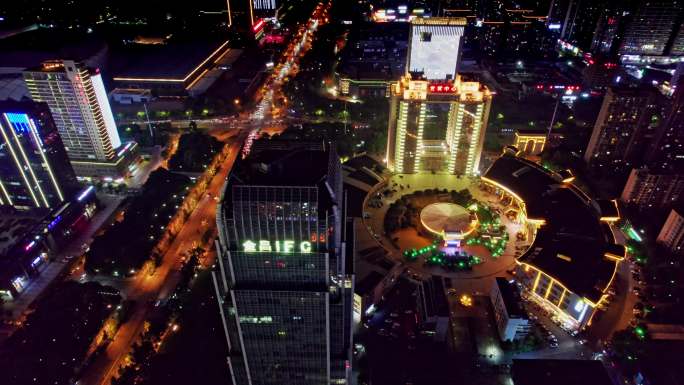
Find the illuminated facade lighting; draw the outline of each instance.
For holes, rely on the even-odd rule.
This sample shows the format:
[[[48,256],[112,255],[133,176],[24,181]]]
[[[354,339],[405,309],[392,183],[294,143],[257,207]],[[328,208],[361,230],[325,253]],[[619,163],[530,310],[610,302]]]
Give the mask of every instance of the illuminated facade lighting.
[[[558,219],[550,213],[551,227],[539,227],[546,224],[547,218],[528,219],[525,208],[526,204],[512,187],[505,186],[503,181],[515,180],[522,171],[545,173],[548,182],[539,182],[557,186],[562,183],[561,188],[572,190],[575,194],[570,195],[571,199],[579,199],[582,205],[593,200],[561,175],[571,175],[567,172],[557,174],[543,168],[535,163],[521,157],[513,148],[504,152],[502,156],[505,160],[500,166],[495,162],[480,180],[503,193],[503,197],[511,197],[520,208],[520,222],[526,226],[533,239],[529,249],[517,259],[516,277],[524,286],[529,299],[555,315],[567,326],[574,329],[581,329],[589,326],[596,310],[602,307],[608,296],[607,292],[612,285],[619,267],[619,263],[624,259],[626,250],[610,240],[598,249],[603,255],[598,256],[603,272],[597,276],[597,285],[590,287],[581,282],[574,282],[572,274],[566,274],[564,268],[553,270],[543,269],[538,266],[563,266],[558,263],[567,263],[569,269],[574,264],[590,263],[588,266],[594,266],[595,261],[586,259],[582,252],[569,248],[556,249],[545,242],[554,237],[547,233],[538,244],[538,233],[544,231],[556,231]],[[619,217],[616,202],[597,201],[594,211],[604,211],[611,214],[608,221],[604,220],[610,227]],[[591,216],[599,225],[599,219],[593,212],[586,214]],[[571,228],[564,228],[565,237],[572,233]],[[558,258],[547,264],[541,258]],[[514,183],[529,183],[526,179]],[[544,254],[544,248],[552,251]],[[577,269],[580,264],[571,268]],[[563,282],[562,277],[568,280]],[[618,213],[613,217],[613,212]],[[615,206],[613,211],[611,204]]]
[[[341,163],[334,150],[310,149],[277,149],[263,147],[252,152],[233,168],[232,175],[224,188],[217,211],[218,247],[218,270],[213,279],[220,303],[220,310],[228,345],[236,354],[229,355],[232,383],[238,385],[273,383],[271,368],[279,364],[279,383],[289,383],[303,372],[317,380],[307,382],[325,384],[348,384],[351,376],[351,349],[346,340],[337,337],[352,334],[353,277],[347,273],[345,263],[339,263],[344,244],[342,229],[344,221],[342,212],[337,208],[343,196]],[[252,167],[266,164],[270,165],[255,174]],[[296,355],[298,360],[286,362],[280,358]],[[306,173],[300,172],[304,166],[308,168]]]
[[[479,83],[462,81],[458,76],[454,82],[442,81],[438,83],[432,83],[426,80],[414,80],[408,75],[391,86],[390,111],[387,156],[389,168],[398,173],[410,173],[433,172],[464,175],[477,175],[492,96],[488,89]]]
[[[41,68],[24,71],[24,78],[31,97],[34,101],[47,103],[49,107],[69,157],[72,161],[83,160],[106,162],[114,160],[116,156],[116,150],[121,143],[101,77],[98,71],[91,71],[80,63],[66,60],[43,63]]]
[[[537,155],[541,154],[544,149],[546,142],[546,133],[522,133],[516,130],[514,140],[514,146],[523,153],[529,155]]]
[[[66,194],[75,191],[77,184],[75,176],[54,123],[46,106],[28,102],[8,102],[0,102],[0,168],[4,172],[0,177],[0,205],[11,205],[18,209],[39,208],[51,208],[67,199]]]

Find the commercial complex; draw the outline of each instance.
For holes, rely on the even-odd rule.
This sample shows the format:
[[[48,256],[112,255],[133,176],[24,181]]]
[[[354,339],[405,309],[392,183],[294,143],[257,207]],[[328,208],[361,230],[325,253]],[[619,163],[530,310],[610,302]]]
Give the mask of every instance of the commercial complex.
[[[96,207],[96,201],[94,187],[90,186],[80,190],[50,211],[17,211],[9,207],[0,207],[0,298],[5,301],[10,301],[18,297],[56,256],[59,250],[82,231],[94,214]]]
[[[20,209],[42,208],[47,209],[54,208],[74,195],[79,186],[60,137],[47,105],[41,103],[4,101],[0,103],[0,206],[5,205]]]
[[[659,112],[660,106],[657,93],[652,89],[632,88],[621,88],[613,87],[608,90],[605,96],[584,156],[585,161],[599,167],[627,167],[640,163],[649,147],[651,139],[655,133],[658,121],[653,119]]]
[[[77,177],[123,177],[126,173],[126,168],[132,156],[135,144],[122,145],[99,70],[91,70],[80,63],[68,60],[61,61],[46,61],[40,68],[26,70],[23,75],[31,97],[34,101],[47,103],[49,107]]]
[[[520,296],[517,287],[502,277],[497,277],[495,281],[490,294],[490,298],[494,309],[494,315],[499,336],[502,341],[512,341],[522,338],[528,334],[531,325],[522,305]]]
[[[570,329],[580,329],[590,324],[594,313],[604,302],[620,262],[624,257],[625,251],[624,246],[618,245],[613,235],[613,223],[620,218],[615,201],[594,200],[572,183],[573,178],[569,172],[555,173],[517,155],[517,149],[509,146],[482,176],[483,183],[503,199],[512,201],[508,210],[513,210],[517,222],[524,225],[523,230],[530,247],[517,259],[516,278],[526,288],[524,295],[558,317]]]
[[[682,216],[678,210],[672,209],[658,235],[656,241],[672,252],[677,253],[684,251],[684,216]]]
[[[214,276],[225,333],[228,340],[230,372],[233,384],[343,384],[349,382],[351,371],[351,350],[353,275],[344,233],[345,225],[340,162],[334,150],[312,145],[305,149],[282,145],[274,147],[256,142],[249,156],[236,162],[222,193],[221,202],[217,209],[218,241],[218,271]]]
[[[622,202],[634,205],[642,209],[666,207],[679,201],[684,192],[684,175],[670,172],[663,172],[651,171],[648,167],[633,168],[624,187],[620,198]]]

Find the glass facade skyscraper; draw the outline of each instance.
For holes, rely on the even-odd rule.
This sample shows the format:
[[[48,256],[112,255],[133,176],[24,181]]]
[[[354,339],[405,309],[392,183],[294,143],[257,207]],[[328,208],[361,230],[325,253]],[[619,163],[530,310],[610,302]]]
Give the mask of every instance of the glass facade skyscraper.
[[[70,199],[78,188],[78,183],[47,105],[40,103],[6,101],[0,103],[0,205],[8,205],[20,209],[45,208],[54,208],[64,201]]]
[[[219,237],[217,244],[219,259],[218,270],[214,275],[225,331],[229,346],[231,375],[234,384],[343,384],[349,381],[351,356],[351,330],[353,279],[350,264],[345,257],[346,246],[342,236],[343,217],[340,161],[333,150],[315,149],[291,149],[254,148],[250,156],[237,162],[225,187],[217,214]]]

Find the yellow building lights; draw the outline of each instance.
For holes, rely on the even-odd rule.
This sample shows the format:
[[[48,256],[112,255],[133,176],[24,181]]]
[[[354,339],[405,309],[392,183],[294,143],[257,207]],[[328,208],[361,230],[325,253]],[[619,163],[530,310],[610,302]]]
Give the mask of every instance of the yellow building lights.
[[[222,44],[214,51],[204,60],[190,71],[185,77],[181,78],[160,78],[138,77],[114,77],[113,80],[116,81],[122,81],[145,82],[178,82],[182,83],[186,81],[190,78],[206,64],[210,60],[218,53],[228,45],[229,41],[226,41]],[[205,71],[197,78],[201,78],[207,72]]]

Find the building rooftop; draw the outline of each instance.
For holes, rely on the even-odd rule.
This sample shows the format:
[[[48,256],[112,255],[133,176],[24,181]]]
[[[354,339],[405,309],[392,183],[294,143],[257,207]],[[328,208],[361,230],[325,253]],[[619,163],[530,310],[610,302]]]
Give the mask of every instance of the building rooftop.
[[[587,384],[596,385],[614,385],[601,361],[595,360],[527,359],[513,359],[511,372],[514,385],[546,385],[550,384],[559,385],[583,385]]]
[[[69,58],[76,60],[85,61],[96,56],[106,49],[107,45],[103,40],[93,34],[84,36],[75,32],[60,31],[48,28],[39,28],[34,30],[16,35],[0,40],[0,51],[2,58],[0,62],[0,68],[13,68],[22,69],[40,66],[43,61],[56,59]]]
[[[508,314],[509,318],[528,318],[521,304],[521,299],[517,288],[510,283],[503,277],[497,277],[495,281],[498,287]]]
[[[239,184],[261,186],[315,186],[327,176],[329,152],[323,151],[300,149],[291,150],[269,149],[253,153],[245,159],[236,162],[236,167],[231,175],[231,179],[237,180]]]
[[[22,77],[14,74],[10,75],[0,75],[0,100],[13,100],[17,101],[21,100],[25,98],[29,98],[29,93],[25,83]]]
[[[183,80],[189,76],[218,50],[227,48],[228,41],[195,41],[186,43],[150,44],[132,44],[116,50],[112,54],[112,72],[115,81],[121,78],[138,78],[168,79]]]
[[[244,199],[236,191],[244,186],[255,187],[290,187],[297,188],[308,187],[317,189],[317,197],[318,211],[321,216],[334,206],[338,204],[340,197],[335,196],[341,192],[336,191],[341,180],[332,180],[342,176],[330,174],[332,162],[337,161],[335,153],[330,148],[319,143],[293,142],[282,140],[267,140],[263,139],[254,143],[249,154],[246,158],[238,157],[234,165],[228,180],[229,185],[225,190],[223,199],[226,210],[231,210],[233,200]],[[290,199],[288,196],[282,199]]]
[[[618,214],[615,204],[600,203],[588,197],[583,191],[568,181],[564,182],[560,175],[545,169],[538,164],[517,156],[512,150],[508,150],[495,161],[485,173],[483,179],[492,182],[523,200],[527,213],[528,219],[539,221],[541,225],[531,246],[518,260],[536,267],[552,277],[577,294],[597,304],[610,282],[617,265],[617,259],[621,259],[625,252],[624,247],[616,244],[610,226],[602,218],[614,219]],[[607,212],[601,213],[602,205]]]

